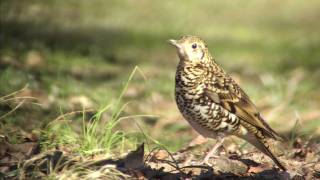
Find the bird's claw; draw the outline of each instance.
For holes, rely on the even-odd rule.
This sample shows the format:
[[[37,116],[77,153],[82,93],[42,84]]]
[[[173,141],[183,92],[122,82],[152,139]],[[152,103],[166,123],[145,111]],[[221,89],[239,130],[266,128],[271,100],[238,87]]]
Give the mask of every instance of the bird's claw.
[[[216,155],[212,155],[210,156],[206,156],[201,163],[202,164],[204,164],[210,166],[210,167],[214,165],[209,162],[210,158],[218,159],[220,157]]]

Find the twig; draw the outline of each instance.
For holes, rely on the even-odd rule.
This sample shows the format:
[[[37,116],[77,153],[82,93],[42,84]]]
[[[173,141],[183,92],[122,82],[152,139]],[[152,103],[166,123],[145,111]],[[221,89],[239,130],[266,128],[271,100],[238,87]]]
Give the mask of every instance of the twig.
[[[76,114],[80,113],[89,112],[93,112],[96,110],[92,109],[88,109],[86,110],[72,111],[73,112],[66,113],[59,116],[55,119],[47,124],[46,127],[50,126],[50,125],[56,121],[58,121],[63,118],[67,116]]]
[[[7,98],[8,97],[10,97],[16,94],[25,90],[26,88],[27,90],[28,84],[26,84],[22,89],[15,91],[7,95],[0,97],[0,100],[3,100]]]
[[[22,106],[25,101],[24,99],[23,101],[19,102],[20,103],[11,110],[5,114],[0,117],[0,120],[4,118],[13,112],[21,106]]]

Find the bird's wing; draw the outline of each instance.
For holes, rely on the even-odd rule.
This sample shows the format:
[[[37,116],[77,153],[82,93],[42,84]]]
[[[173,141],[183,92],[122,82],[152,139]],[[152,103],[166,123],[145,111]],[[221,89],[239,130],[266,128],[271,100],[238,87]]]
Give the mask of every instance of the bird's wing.
[[[269,137],[280,140],[281,138],[264,120],[261,116],[256,107],[245,93],[230,76],[226,75],[227,76],[221,76],[214,81],[206,82],[206,88],[204,92],[212,101],[219,104],[230,112],[236,115],[243,120],[257,128],[261,130]]]

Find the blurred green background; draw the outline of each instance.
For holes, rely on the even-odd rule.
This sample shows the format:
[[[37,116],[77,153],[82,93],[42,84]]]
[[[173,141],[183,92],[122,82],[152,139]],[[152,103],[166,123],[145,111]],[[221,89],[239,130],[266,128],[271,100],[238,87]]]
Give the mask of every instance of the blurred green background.
[[[26,103],[13,113],[1,119],[2,127],[20,127],[26,130],[41,128],[61,114],[85,108],[97,108],[116,101],[127,79],[134,67],[138,66],[143,75],[137,73],[130,84],[122,102],[130,102],[123,113],[128,115],[143,114],[155,115],[155,118],[137,118],[147,133],[154,138],[175,150],[196,136],[178,112],[174,100],[174,77],[178,58],[175,51],[166,41],[171,38],[176,38],[188,34],[199,36],[206,40],[214,57],[241,85],[257,105],[270,124],[278,131],[289,138],[292,132],[319,140],[320,128],[320,1],[313,0],[307,1],[290,0],[280,1],[274,0],[262,1],[218,0],[191,1],[107,0],[69,0],[65,1],[49,0],[1,0],[0,10],[1,14],[0,55],[0,97],[22,88],[28,83],[28,88],[19,95],[36,97],[38,104]],[[18,102],[0,103],[0,115],[12,110]],[[121,123],[121,127],[127,131],[138,130],[131,120]]]

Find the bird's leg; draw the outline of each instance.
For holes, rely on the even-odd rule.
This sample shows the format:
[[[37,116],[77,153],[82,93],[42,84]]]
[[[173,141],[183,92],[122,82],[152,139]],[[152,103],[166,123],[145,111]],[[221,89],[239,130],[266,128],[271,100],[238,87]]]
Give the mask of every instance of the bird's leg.
[[[216,158],[219,156],[215,155],[214,155],[217,151],[222,145],[224,141],[224,138],[220,138],[220,136],[217,140],[216,144],[213,147],[205,157],[203,161],[201,162],[205,164],[212,165],[209,163],[209,159],[212,157]]]

